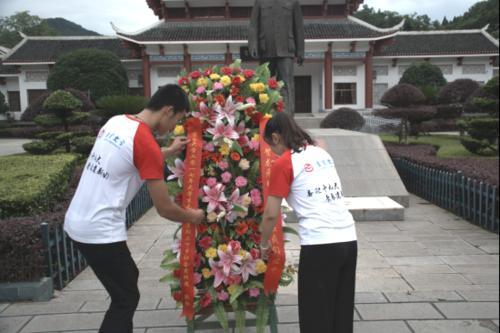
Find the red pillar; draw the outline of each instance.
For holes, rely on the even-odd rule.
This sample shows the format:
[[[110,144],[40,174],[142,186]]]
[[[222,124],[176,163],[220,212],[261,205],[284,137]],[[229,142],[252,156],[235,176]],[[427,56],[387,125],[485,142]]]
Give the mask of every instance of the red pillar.
[[[184,69],[185,67],[186,71],[190,72],[192,67],[191,56],[189,53],[187,45],[183,45],[184,49],[184,60],[183,65],[184,63]]]
[[[149,54],[148,56],[145,50],[146,49],[142,49],[142,64],[143,84],[144,96],[148,98],[151,97],[151,86],[150,69],[150,65]]]
[[[370,48],[368,52],[366,53],[365,62],[365,108],[372,108],[373,106],[373,46],[374,45],[370,44]]]
[[[232,63],[232,55],[230,50],[230,46],[228,43],[226,46],[225,61],[225,65],[231,65]]]
[[[325,109],[332,109],[333,105],[333,100],[332,96],[333,90],[333,70],[332,49],[332,45],[333,44],[329,43],[327,52],[325,52],[324,67],[325,78],[324,91],[324,101]]]

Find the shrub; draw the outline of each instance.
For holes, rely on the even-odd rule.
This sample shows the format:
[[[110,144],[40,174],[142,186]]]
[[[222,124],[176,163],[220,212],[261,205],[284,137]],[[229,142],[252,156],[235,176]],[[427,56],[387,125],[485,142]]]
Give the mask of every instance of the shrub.
[[[321,128],[339,128],[349,130],[357,131],[361,129],[365,124],[365,120],[361,114],[354,109],[346,108],[341,108],[332,112],[323,119],[320,125]]]
[[[126,72],[119,58],[114,54],[110,52],[96,49],[80,49],[65,54],[57,61],[50,73],[47,82],[47,86],[52,90],[62,89],[69,87],[85,91],[90,91],[90,98],[95,101],[104,96],[126,94],[128,90],[128,81]]]
[[[60,155],[38,156],[27,155],[15,156],[6,156],[0,158],[0,168],[2,172],[0,176],[0,218],[36,214],[40,212],[45,211],[54,205],[58,197],[64,193],[67,187],[69,179],[77,160],[76,156],[67,154]]]
[[[488,81],[483,88],[485,92],[493,97],[496,97],[497,100],[499,97],[500,92],[499,91],[499,77],[497,76]]]
[[[94,143],[95,143],[96,137],[90,136],[84,136],[80,137],[73,138],[74,152],[84,155],[89,155],[92,150]]]
[[[44,109],[55,113],[58,118],[66,119],[70,116],[72,111],[82,106],[82,102],[74,97],[72,94],[63,90],[57,90],[48,97],[43,104]]]
[[[428,86],[422,86],[418,87],[425,97],[425,104],[432,105],[436,104],[438,97],[439,92],[439,88],[427,85]]]
[[[45,112],[44,111],[43,104],[47,98],[51,95],[52,91],[47,91],[34,100],[25,110],[22,114],[21,120],[26,121],[34,121],[35,117]],[[65,91],[70,92],[73,96],[81,101],[83,105],[78,109],[82,112],[88,112],[91,110],[96,109],[94,105],[84,92],[71,88],[66,88]]]
[[[450,104],[461,103],[461,104],[465,103],[468,99],[480,86],[476,81],[469,79],[459,79],[449,83],[443,87],[439,93],[438,98],[439,102],[443,104]]]
[[[419,89],[412,85],[408,84],[398,84],[387,91],[383,96],[381,100],[382,104],[392,107],[404,107],[417,105],[422,104],[425,100],[425,96]]]
[[[486,140],[478,140],[473,138],[467,137],[461,137],[460,141],[463,146],[470,152],[477,155],[482,155],[487,156],[491,155],[491,151],[489,149],[490,145],[488,141]]]
[[[134,114],[138,113],[146,107],[148,99],[142,96],[122,95],[124,96],[107,96],[103,97],[96,102],[96,105],[99,110],[100,115],[104,118],[104,121],[116,115],[123,114]]]
[[[373,113],[376,115],[385,118],[396,118],[401,119],[401,124],[399,130],[399,138],[400,142],[408,143],[408,135],[418,136],[421,131],[421,124],[435,117],[436,113],[436,108],[432,106],[414,106],[412,107],[404,107],[378,110]]]
[[[27,152],[34,155],[44,155],[49,154],[56,149],[57,146],[54,141],[50,140],[45,140],[47,141],[34,141],[27,143],[23,144],[23,149]]]
[[[400,80],[399,84],[410,84],[419,87],[432,86],[430,87],[438,88],[443,87],[447,82],[442,73],[439,67],[433,65],[428,62],[419,62],[414,64],[409,68],[405,72]]]
[[[0,92],[0,114],[5,114],[8,110],[9,112],[9,107],[6,103],[5,98],[4,94]]]
[[[440,105],[436,106],[437,109],[436,118],[443,119],[453,119],[457,118],[461,116],[463,112],[463,108],[462,104],[444,104]]]
[[[492,144],[496,143],[498,139],[499,135],[499,119],[492,118],[486,117],[476,117],[460,121],[461,126],[466,129],[469,135],[473,138],[479,140],[487,140]]]

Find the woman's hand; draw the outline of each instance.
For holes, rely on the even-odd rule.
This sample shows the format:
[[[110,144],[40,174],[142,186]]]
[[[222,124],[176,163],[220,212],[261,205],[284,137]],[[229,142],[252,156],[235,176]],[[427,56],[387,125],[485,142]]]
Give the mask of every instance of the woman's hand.
[[[272,248],[269,240],[264,242],[261,241],[260,247],[261,257],[263,260],[267,260],[269,257],[272,251]]]

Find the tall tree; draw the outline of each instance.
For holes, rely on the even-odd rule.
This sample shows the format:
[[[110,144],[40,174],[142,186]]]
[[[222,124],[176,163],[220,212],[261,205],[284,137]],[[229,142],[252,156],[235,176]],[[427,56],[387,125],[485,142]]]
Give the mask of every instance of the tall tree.
[[[443,21],[443,27],[446,29],[479,29],[489,24],[488,32],[490,32],[494,37],[499,38],[499,0],[484,0],[486,1],[481,1],[475,4],[466,12],[462,15],[454,18],[446,24]]]
[[[50,27],[43,19],[35,15],[30,15],[28,11],[22,11],[10,16],[0,18],[0,45],[10,48],[14,47],[18,43],[23,39],[18,32],[22,32],[27,35],[34,36],[49,36],[57,34],[55,30]]]

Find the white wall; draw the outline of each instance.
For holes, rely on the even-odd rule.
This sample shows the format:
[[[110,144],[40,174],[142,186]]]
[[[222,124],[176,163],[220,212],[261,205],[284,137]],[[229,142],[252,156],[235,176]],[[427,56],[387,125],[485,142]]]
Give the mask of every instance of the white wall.
[[[294,71],[295,76],[311,76],[311,110],[313,114],[318,113],[324,108],[323,87],[323,63],[306,63],[302,66],[295,65]]]

